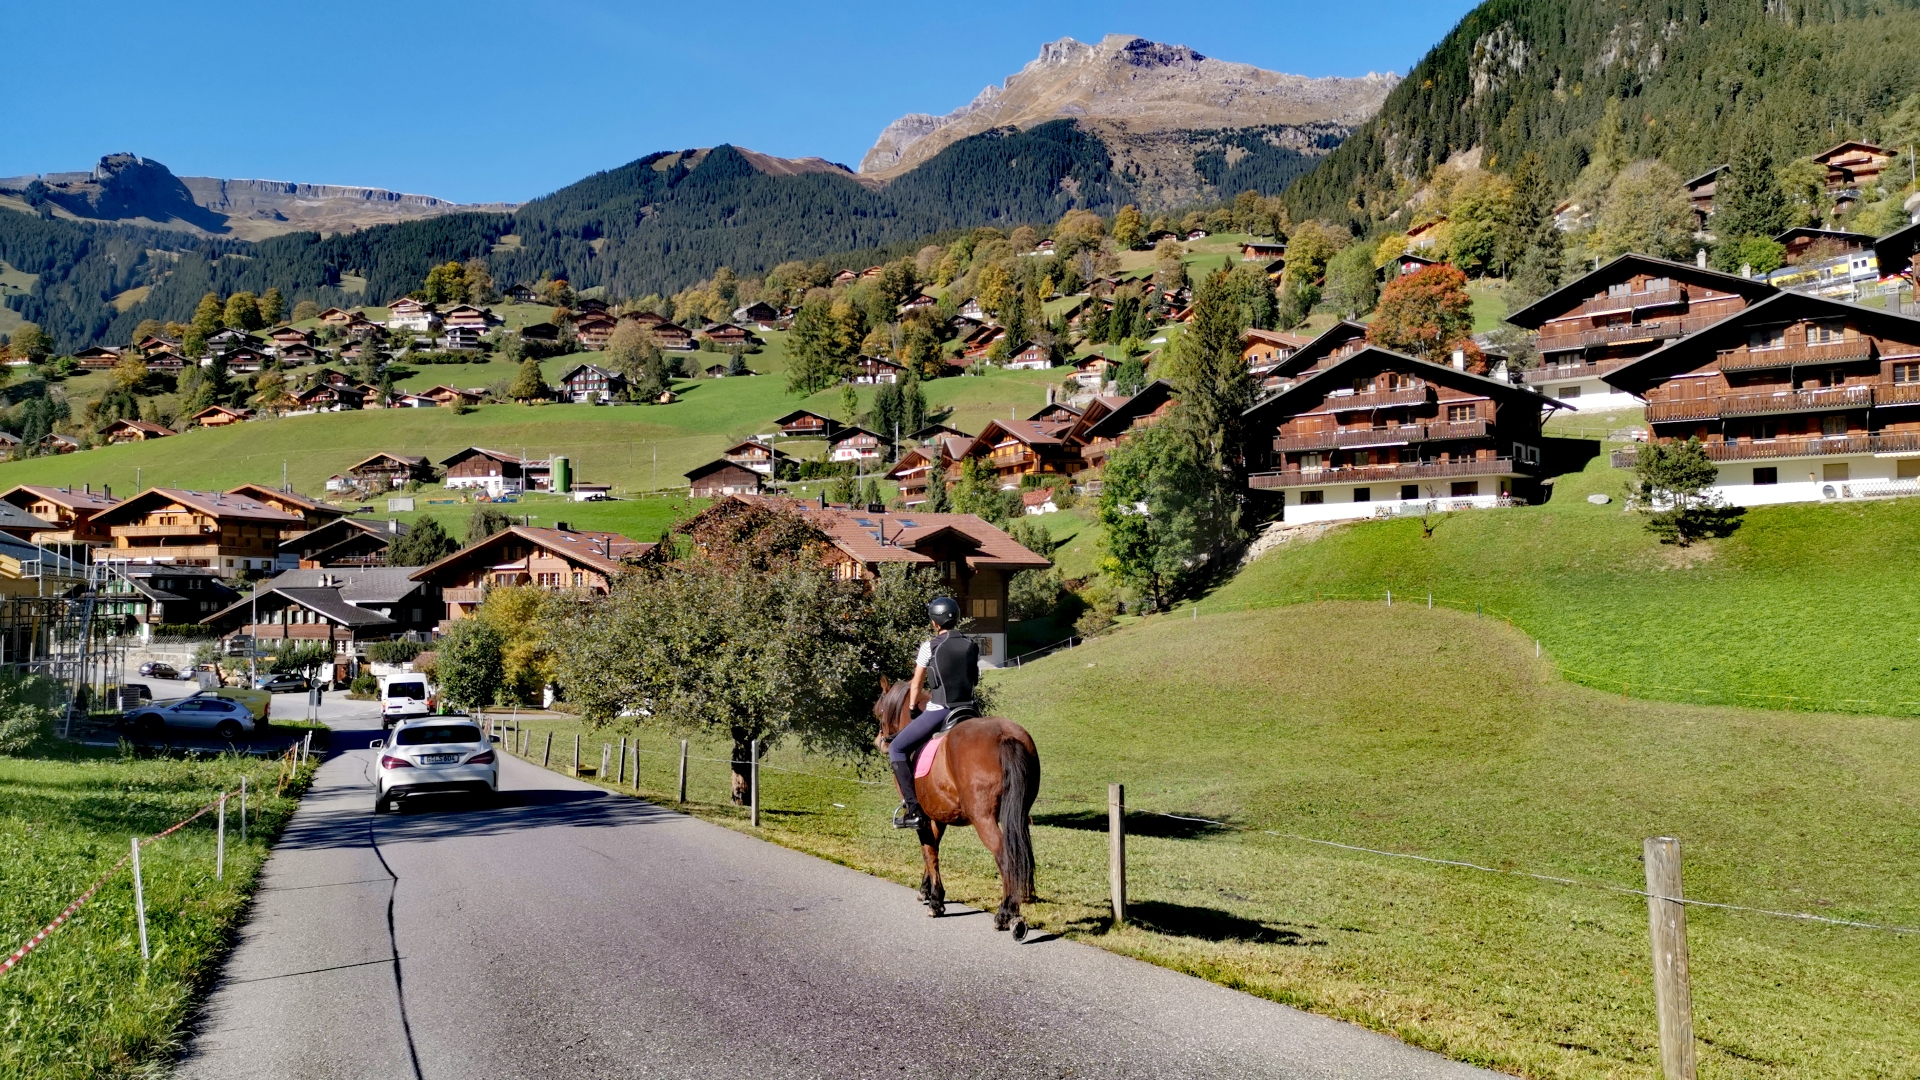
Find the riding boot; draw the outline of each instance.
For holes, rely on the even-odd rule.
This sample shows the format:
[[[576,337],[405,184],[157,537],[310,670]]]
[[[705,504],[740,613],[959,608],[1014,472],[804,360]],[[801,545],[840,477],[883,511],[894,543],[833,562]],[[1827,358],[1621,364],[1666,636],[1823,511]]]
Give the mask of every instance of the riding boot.
[[[914,782],[915,762],[910,759],[905,761],[891,761],[896,781],[903,798],[902,807],[892,820],[895,828],[918,828],[926,820],[917,801]]]

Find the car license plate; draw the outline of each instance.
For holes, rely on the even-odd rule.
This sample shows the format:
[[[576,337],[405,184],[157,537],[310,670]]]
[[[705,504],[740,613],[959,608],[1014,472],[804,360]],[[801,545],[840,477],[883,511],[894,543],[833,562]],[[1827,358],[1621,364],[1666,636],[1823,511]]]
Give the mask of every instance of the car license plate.
[[[460,760],[461,754],[431,754],[421,756],[422,763],[431,765],[456,763]]]

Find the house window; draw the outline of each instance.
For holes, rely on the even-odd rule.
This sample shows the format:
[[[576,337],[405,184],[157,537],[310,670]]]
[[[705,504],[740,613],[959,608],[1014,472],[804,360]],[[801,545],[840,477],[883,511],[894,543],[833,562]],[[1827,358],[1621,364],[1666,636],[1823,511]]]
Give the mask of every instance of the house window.
[[[1302,505],[1320,505],[1324,503],[1325,491],[1315,490],[1301,492],[1301,501]]]
[[[1353,501],[1357,503],[1370,502],[1370,488],[1361,487],[1354,489]]]
[[[1844,337],[1844,325],[1836,322],[1809,323],[1806,330],[1806,345],[1822,345],[1842,341]]]
[[[1301,455],[1301,470],[1310,472],[1319,471],[1323,466],[1322,455],[1315,453]]]
[[[1417,484],[1403,484],[1400,490],[1400,499],[1407,501],[1417,501],[1419,498],[1419,489]]]
[[[1893,363],[1892,368],[1893,383],[1897,385],[1907,385],[1920,384],[1920,362]]]
[[[1475,406],[1471,404],[1447,405],[1447,419],[1449,423],[1471,422],[1475,417]]]
[[[1778,481],[1778,472],[1777,467],[1754,467],[1753,472],[1753,484],[1757,486],[1776,485]]]
[[[1785,348],[1785,326],[1753,330],[1749,334],[1749,350],[1764,350]]]
[[[1000,600],[991,598],[970,598],[968,602],[968,615],[972,618],[982,618],[987,619],[998,618],[1000,614]]]
[[[1753,438],[1758,441],[1769,441],[1777,438],[1777,421],[1764,420],[1755,423]]]
[[[1352,459],[1351,464],[1356,467],[1364,467],[1369,466],[1372,462],[1372,452],[1365,450],[1356,450],[1351,453]]]
[[[1563,400],[1578,398],[1581,392],[1581,387],[1577,386],[1572,386],[1562,387],[1556,396]]]
[[[1666,291],[1671,287],[1671,283],[1670,279],[1663,277],[1649,279],[1645,284],[1644,292],[1655,292]]]
[[[1608,297],[1622,297],[1631,295],[1633,289],[1631,281],[1622,283],[1612,284],[1608,286]]]
[[[1843,436],[1847,434],[1847,418],[1843,415],[1831,415],[1821,418],[1821,431],[1823,436]]]
[[[1476,479],[1468,481],[1456,481],[1451,484],[1451,497],[1456,498],[1478,497],[1480,484]]]
[[[582,571],[576,570],[572,572],[572,585],[579,588],[585,584],[585,576]]]
[[[1822,480],[1830,482],[1844,482],[1850,479],[1849,465],[1844,462],[1822,464]]]

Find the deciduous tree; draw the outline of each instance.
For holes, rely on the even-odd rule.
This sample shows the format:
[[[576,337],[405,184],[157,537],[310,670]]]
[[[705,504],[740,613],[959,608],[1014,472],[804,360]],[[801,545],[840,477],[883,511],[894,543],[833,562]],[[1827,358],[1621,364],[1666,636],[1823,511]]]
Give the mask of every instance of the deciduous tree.
[[[1478,350],[1473,347],[1471,299],[1467,292],[1465,275],[1456,267],[1440,263],[1390,281],[1382,293],[1376,315],[1368,330],[1368,342],[1436,362],[1444,362],[1455,349],[1463,349],[1478,358]]]

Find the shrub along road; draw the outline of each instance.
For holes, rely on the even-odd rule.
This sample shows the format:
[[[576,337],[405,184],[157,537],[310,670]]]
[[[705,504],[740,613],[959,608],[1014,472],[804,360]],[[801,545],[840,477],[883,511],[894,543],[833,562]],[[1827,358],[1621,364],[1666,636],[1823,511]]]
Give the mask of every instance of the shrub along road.
[[[258,1077],[657,1076],[1332,1077],[1407,1078],[1492,1076],[1381,1036],[1058,938],[1016,945],[977,911],[931,921],[903,887],[505,758],[500,806],[445,802],[375,819],[367,778],[372,752],[357,749],[328,761],[268,864],[256,907],[177,1074],[184,1078]],[[339,746],[364,746],[371,732],[338,731]]]

